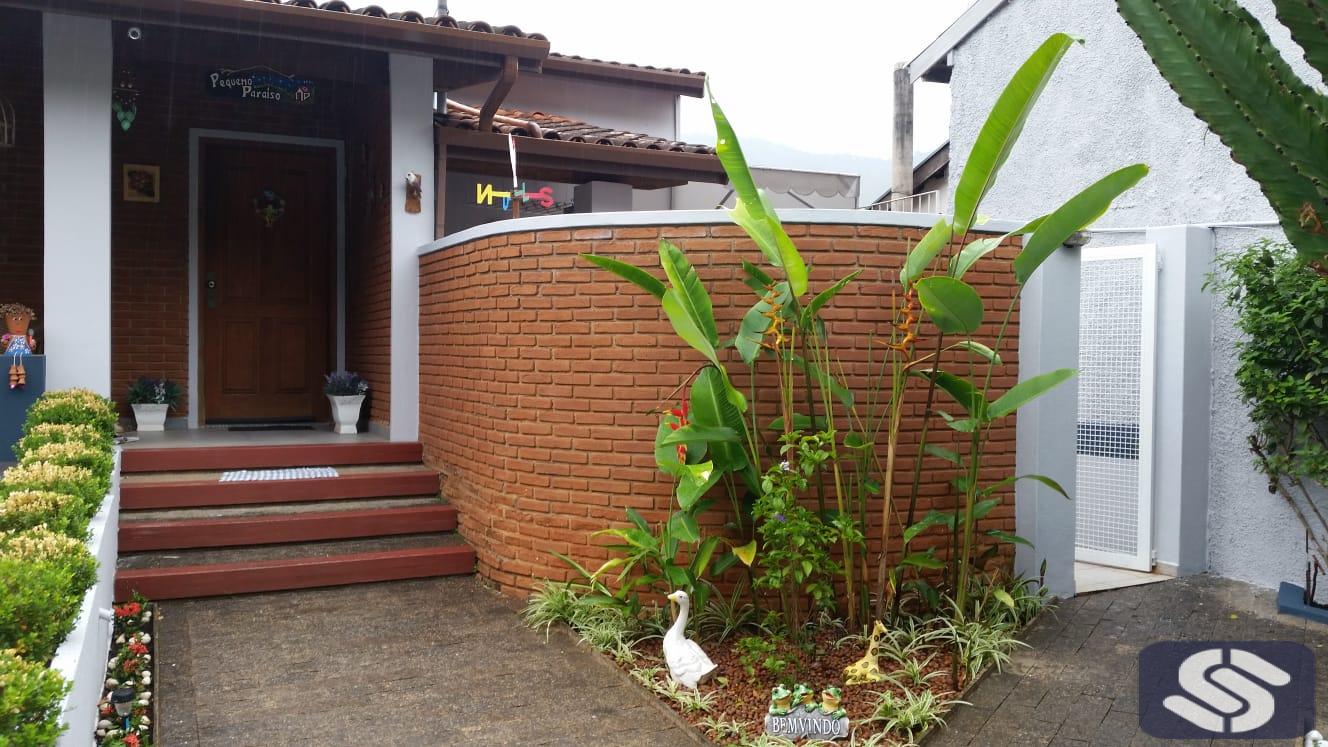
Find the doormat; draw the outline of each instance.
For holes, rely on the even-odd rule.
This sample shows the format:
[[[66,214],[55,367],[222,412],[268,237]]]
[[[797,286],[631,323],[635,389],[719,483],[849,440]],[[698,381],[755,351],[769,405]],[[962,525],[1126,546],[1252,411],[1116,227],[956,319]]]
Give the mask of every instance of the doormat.
[[[300,468],[256,470],[239,470],[223,472],[219,482],[271,481],[328,478],[338,477],[338,473],[333,467],[304,467]]]
[[[237,432],[279,431],[302,431],[313,430],[315,426],[308,424],[268,424],[264,425],[239,425],[226,427],[228,431]]]

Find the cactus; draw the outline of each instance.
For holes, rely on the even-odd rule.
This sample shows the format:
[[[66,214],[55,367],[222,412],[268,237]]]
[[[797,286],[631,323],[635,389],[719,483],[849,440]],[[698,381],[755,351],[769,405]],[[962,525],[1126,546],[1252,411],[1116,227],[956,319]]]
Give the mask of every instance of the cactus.
[[[1299,78],[1278,52],[1258,20],[1234,0],[1117,0],[1118,11],[1140,38],[1157,68],[1180,98],[1230,148],[1233,157],[1261,187],[1288,238],[1303,256],[1321,264],[1328,256],[1328,118],[1328,98]],[[1328,80],[1328,0],[1273,0],[1279,22],[1286,26],[1312,66]]]

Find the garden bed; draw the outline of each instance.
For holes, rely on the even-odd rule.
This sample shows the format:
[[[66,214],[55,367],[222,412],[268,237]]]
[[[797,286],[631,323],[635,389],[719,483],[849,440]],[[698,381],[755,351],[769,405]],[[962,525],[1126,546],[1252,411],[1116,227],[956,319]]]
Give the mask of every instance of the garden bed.
[[[152,697],[156,680],[156,606],[136,597],[132,602],[114,606],[114,643],[104,669],[103,693],[98,706],[98,719],[95,732],[96,743],[102,747],[151,747],[157,721],[156,698]],[[128,717],[119,717],[114,703],[117,691],[131,694]]]

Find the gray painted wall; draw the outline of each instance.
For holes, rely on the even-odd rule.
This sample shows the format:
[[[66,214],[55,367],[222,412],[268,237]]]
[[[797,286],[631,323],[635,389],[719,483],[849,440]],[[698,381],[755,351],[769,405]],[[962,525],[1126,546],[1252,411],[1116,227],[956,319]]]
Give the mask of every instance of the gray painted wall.
[[[1148,162],[1152,175],[1120,199],[1096,227],[1135,227],[1271,220],[1274,216],[1256,187],[1217,138],[1181,104],[1149,60],[1137,38],[1116,13],[1113,0],[1012,0],[955,51],[950,132],[954,162],[951,173],[956,181],[991,104],[1014,70],[1051,32],[1062,31],[1084,37],[1087,44],[1071,48],[1029,120],[1021,140],[984,205],[982,212],[1008,219],[1028,218],[1047,210],[1103,174],[1129,163]],[[1208,444],[1207,566],[1216,573],[1266,586],[1302,578],[1304,536],[1296,518],[1254,470],[1244,441],[1249,431],[1247,410],[1234,383],[1233,314],[1214,299],[1208,301],[1212,315],[1210,424]],[[1276,44],[1301,75],[1313,75],[1282,27],[1275,22],[1270,0],[1242,0],[1242,4],[1264,22]],[[1213,230],[1216,252],[1228,251],[1275,232],[1221,228]],[[1140,234],[1098,234],[1090,245],[1136,243],[1145,238]],[[1166,368],[1158,367],[1159,382],[1170,374]]]

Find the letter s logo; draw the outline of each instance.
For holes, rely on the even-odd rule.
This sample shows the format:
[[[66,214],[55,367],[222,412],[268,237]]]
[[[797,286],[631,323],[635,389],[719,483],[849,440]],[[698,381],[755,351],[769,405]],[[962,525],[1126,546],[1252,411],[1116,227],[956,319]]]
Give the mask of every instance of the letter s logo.
[[[1172,694],[1162,702],[1166,709],[1204,730],[1219,734],[1249,732],[1266,724],[1274,717],[1275,701],[1272,694],[1259,682],[1278,688],[1291,682],[1291,675],[1256,654],[1237,648],[1210,648],[1191,654],[1178,667],[1179,685],[1190,697]]]

